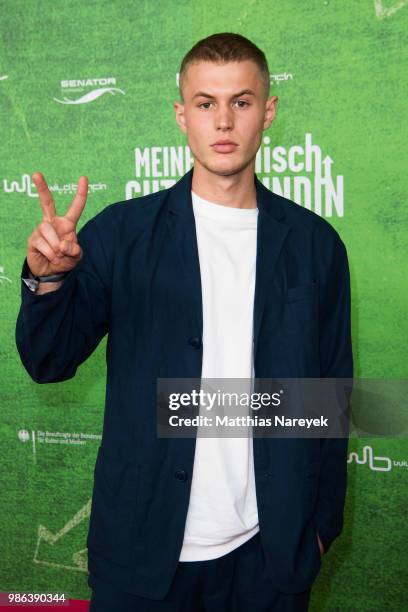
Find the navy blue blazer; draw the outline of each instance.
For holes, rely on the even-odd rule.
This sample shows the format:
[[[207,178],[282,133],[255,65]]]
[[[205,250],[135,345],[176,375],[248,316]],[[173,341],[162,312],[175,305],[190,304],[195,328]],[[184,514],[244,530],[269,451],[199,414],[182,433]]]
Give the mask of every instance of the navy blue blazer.
[[[16,325],[16,343],[23,365],[33,380],[42,384],[72,379],[79,365],[92,353],[106,333],[107,382],[103,434],[96,461],[88,542],[88,571],[140,596],[161,600],[166,596],[176,569],[183,539],[194,462],[195,438],[158,438],[156,434],[156,377],[201,378],[202,352],[203,323],[200,270],[191,194],[193,167],[172,187],[153,194],[109,205],[85,224],[77,234],[85,255],[57,291],[36,296],[21,282],[21,304]],[[350,323],[350,284],[346,248],[335,229],[320,216],[267,189],[254,174],[258,209],[257,252],[254,310],[254,365],[256,378],[353,377],[353,362]],[[261,540],[270,569],[270,581],[283,592],[292,593],[308,589],[322,566],[316,535],[318,531],[326,552],[342,529],[347,479],[347,438],[253,438],[254,464]],[[23,260],[22,277],[27,276],[27,260]]]

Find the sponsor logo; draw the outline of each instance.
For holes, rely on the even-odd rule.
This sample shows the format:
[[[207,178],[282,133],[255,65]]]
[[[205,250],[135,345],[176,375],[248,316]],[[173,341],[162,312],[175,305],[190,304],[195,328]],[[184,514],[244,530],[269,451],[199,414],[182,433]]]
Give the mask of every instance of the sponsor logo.
[[[270,83],[274,84],[275,83],[279,85],[280,82],[284,81],[293,80],[293,75],[294,74],[285,72],[281,74],[270,74]]]
[[[111,77],[105,78],[98,78],[74,80],[64,80],[60,81],[61,99],[54,96],[53,100],[60,104],[71,105],[86,104],[94,101],[106,94],[114,95],[119,94],[125,95],[124,91],[116,86],[116,78]],[[68,93],[71,97],[66,96]],[[92,88],[88,91],[86,90]]]
[[[408,461],[404,460],[392,460],[391,458],[384,456],[374,456],[374,452],[371,446],[365,445],[362,450],[362,457],[360,458],[357,452],[350,452],[347,463],[352,463],[353,461],[358,464],[361,465],[367,464],[372,471],[378,471],[387,472],[391,471],[393,467],[403,467],[408,468]]]
[[[35,190],[35,185],[31,182],[31,178],[29,174],[26,173],[22,175],[20,180],[13,180],[3,179],[3,188],[5,193],[14,193],[12,192],[25,193],[30,197],[37,198],[38,194]],[[56,193],[59,195],[71,195],[76,193],[77,185],[78,184],[72,183],[65,184],[61,186],[55,183],[53,185],[49,185],[49,189],[52,193]],[[88,184],[88,193],[94,193],[98,191],[107,189],[107,185],[103,183]]]
[[[30,439],[30,435],[28,431],[26,430],[20,430],[18,433],[18,437],[21,442],[26,442]]]
[[[284,73],[274,74],[270,74],[270,83],[276,83],[278,84],[283,81],[293,80],[293,75],[292,73],[288,73],[285,71]],[[178,71],[176,74],[176,85],[178,88],[179,84],[179,77],[180,73]]]

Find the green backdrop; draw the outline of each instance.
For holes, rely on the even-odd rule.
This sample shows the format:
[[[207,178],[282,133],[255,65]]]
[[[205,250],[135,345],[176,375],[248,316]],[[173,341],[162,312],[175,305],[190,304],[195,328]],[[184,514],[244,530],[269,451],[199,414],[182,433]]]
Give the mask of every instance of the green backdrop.
[[[15,321],[20,303],[20,273],[28,236],[42,217],[31,174],[42,170],[54,192],[58,211],[65,211],[72,197],[73,185],[81,174],[89,175],[90,195],[79,226],[109,204],[168,186],[190,167],[191,154],[174,118],[173,101],[178,98],[177,75],[182,57],[197,40],[215,32],[234,31],[249,37],[265,51],[271,71],[271,91],[280,97],[277,115],[258,154],[257,172],[268,187],[319,213],[337,228],[348,249],[352,282],[355,376],[370,378],[407,378],[407,319],[408,209],[405,196],[408,71],[406,65],[408,21],[408,0],[335,0],[283,1],[146,0],[142,1],[6,0],[1,3],[0,90],[0,150],[1,236],[0,251],[1,451],[0,590],[65,591],[72,597],[88,598],[85,547],[94,462],[102,426],[106,374],[104,340],[71,382],[39,386],[30,379],[20,363],[14,340]],[[350,441],[349,483],[344,531],[327,555],[312,593],[312,611],[400,611],[407,607],[407,439],[375,438]],[[385,471],[375,459],[388,458]]]

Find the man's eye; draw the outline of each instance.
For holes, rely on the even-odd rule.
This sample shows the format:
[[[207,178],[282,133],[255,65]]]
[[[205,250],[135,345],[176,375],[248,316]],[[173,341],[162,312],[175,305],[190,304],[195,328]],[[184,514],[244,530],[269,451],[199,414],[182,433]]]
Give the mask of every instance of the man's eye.
[[[247,101],[243,100],[236,100],[234,103],[238,105],[239,108],[244,108],[250,105]],[[211,102],[205,102],[198,105],[199,108],[209,109],[209,105],[214,104]]]
[[[245,106],[249,106],[249,103],[243,100],[237,100],[236,102],[237,104],[241,104],[240,108],[245,108]]]

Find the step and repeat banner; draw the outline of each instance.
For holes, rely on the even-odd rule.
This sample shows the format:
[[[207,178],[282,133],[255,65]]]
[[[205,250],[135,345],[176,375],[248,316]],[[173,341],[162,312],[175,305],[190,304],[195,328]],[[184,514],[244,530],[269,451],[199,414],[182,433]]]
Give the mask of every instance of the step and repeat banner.
[[[89,176],[89,196],[79,227],[112,202],[127,200],[171,186],[191,167],[194,158],[175,121],[173,103],[178,98],[178,75],[181,59],[196,41],[215,32],[232,31],[245,35],[265,51],[270,69],[271,94],[279,95],[276,119],[265,133],[256,161],[256,173],[268,188],[321,215],[339,231],[349,253],[353,306],[353,334],[356,377],[395,379],[407,377],[408,219],[406,196],[407,83],[406,48],[408,25],[408,0],[312,1],[154,0],[117,1],[8,0],[2,3],[0,26],[0,193],[1,197],[0,292],[1,409],[0,448],[1,517],[0,522],[0,591],[64,592],[75,598],[88,599],[86,542],[95,457],[101,436],[105,395],[105,338],[71,381],[40,386],[31,380],[19,360],[13,333],[20,302],[20,276],[28,236],[41,219],[41,206],[31,176],[35,170],[43,172],[54,195],[58,213],[64,213],[72,199],[79,175]],[[408,455],[406,437],[366,437],[349,441],[349,481],[344,530],[325,558],[310,601],[312,611],[399,611],[406,608],[408,547],[406,526]]]

